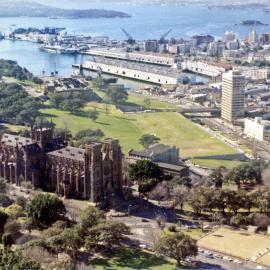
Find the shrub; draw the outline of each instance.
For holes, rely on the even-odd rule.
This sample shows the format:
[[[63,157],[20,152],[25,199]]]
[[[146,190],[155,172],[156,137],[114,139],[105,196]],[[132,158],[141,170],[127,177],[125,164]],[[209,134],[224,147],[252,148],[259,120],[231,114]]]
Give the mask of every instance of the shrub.
[[[177,232],[177,229],[175,225],[171,225],[168,227],[168,231],[173,232]]]

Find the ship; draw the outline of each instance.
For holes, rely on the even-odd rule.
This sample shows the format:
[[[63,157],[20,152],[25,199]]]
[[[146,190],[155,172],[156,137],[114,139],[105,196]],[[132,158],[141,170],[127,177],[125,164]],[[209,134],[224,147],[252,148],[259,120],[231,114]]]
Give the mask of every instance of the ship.
[[[61,51],[61,46],[59,45],[52,45],[47,44],[40,46],[39,49],[45,51],[53,53],[60,53]]]
[[[81,52],[81,49],[79,47],[75,46],[62,46],[57,44],[55,45],[46,44],[39,47],[39,48],[44,51],[55,53],[66,54],[77,54]]]

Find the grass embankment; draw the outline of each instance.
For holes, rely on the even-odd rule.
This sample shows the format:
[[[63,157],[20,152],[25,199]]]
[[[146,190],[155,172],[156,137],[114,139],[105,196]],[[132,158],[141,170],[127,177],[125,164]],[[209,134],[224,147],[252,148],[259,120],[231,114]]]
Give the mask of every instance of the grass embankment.
[[[80,130],[89,128],[96,129],[100,129],[105,133],[106,137],[118,138],[125,154],[132,148],[137,149],[143,149],[138,141],[142,134],[149,133],[154,134],[161,139],[161,143],[178,146],[181,152],[181,156],[187,157],[191,157],[194,162],[198,164],[211,167],[215,167],[223,165],[227,167],[232,167],[236,165],[235,161],[222,160],[224,156],[237,154],[235,150],[218,140],[214,138],[196,125],[178,113],[172,112],[147,113],[129,114],[124,114],[111,105],[108,106],[108,116],[106,113],[105,104],[99,103],[89,103],[85,111],[91,110],[95,108],[100,114],[98,120],[95,122],[88,118],[87,114],[75,115],[55,109],[45,109],[41,112],[46,113],[48,118],[52,118],[57,127],[63,127],[67,126],[75,135]],[[128,102],[142,105],[144,98],[142,97],[139,101],[139,96],[130,96]],[[151,102],[151,107],[155,107],[164,108],[165,104],[155,100]],[[168,105],[174,106],[172,103]],[[98,93],[101,95],[104,93]]]

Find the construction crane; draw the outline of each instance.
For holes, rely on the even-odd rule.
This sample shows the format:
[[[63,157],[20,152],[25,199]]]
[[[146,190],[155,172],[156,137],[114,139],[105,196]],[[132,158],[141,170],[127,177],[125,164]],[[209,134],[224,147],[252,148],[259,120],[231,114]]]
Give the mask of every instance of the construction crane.
[[[161,36],[159,42],[160,44],[164,44],[165,42],[166,37],[171,33],[173,29],[171,29],[169,30]]]
[[[99,78],[102,78],[102,69],[98,64],[95,57],[92,55],[93,61],[95,62],[97,69],[97,71]]]
[[[129,45],[133,45],[136,44],[136,40],[123,28],[121,28],[121,29],[128,39],[127,38],[127,42]]]

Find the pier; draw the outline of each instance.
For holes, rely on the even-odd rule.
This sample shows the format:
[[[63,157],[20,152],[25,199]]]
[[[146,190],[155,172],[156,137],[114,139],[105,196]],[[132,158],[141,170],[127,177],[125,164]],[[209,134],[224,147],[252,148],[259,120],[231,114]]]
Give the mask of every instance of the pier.
[[[143,81],[159,85],[174,85],[180,83],[182,80],[181,72],[180,74],[176,69],[165,67],[161,67],[156,65],[137,63],[122,60],[110,59],[103,57],[97,57],[93,60],[88,60],[82,65],[82,69],[95,71],[126,78],[136,80]],[[79,68],[80,65],[72,65],[76,68]]]

